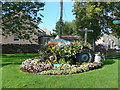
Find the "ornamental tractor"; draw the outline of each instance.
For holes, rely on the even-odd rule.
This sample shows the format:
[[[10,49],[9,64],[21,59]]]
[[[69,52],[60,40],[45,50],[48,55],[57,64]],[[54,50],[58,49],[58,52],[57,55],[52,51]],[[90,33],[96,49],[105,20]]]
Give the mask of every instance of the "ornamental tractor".
[[[84,42],[82,41],[80,41],[80,37],[78,36],[63,35],[62,38],[63,39],[57,39],[59,38],[52,39],[52,38],[48,41],[46,45],[44,45],[43,52],[42,54],[44,54],[44,59],[46,60],[50,60],[50,61],[54,60],[58,61],[62,58],[72,59],[74,63],[79,62],[79,63],[88,62],[93,62],[94,60],[95,53],[92,48],[92,45]]]

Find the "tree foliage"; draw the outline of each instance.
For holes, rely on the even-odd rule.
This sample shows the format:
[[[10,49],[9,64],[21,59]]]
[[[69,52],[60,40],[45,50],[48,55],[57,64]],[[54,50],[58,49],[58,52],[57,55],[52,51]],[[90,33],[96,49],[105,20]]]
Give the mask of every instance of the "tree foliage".
[[[96,40],[101,34],[101,32],[108,33],[109,33],[109,29],[113,29],[112,26],[114,24],[111,24],[112,21],[115,16],[120,15],[118,14],[119,12],[119,3],[111,2],[75,2],[73,11],[75,16],[76,16],[76,21],[75,19],[76,23],[77,29],[82,29],[86,28],[94,30],[94,33],[93,34],[91,33],[88,34],[88,40],[91,41],[91,39],[93,36],[94,34],[94,39]],[[78,33],[83,37],[84,37],[84,33],[82,32]]]
[[[111,23],[112,33],[114,35],[119,38],[120,38],[120,24],[115,24]],[[120,20],[120,9],[118,13],[115,18],[115,19],[112,20]]]
[[[120,25],[112,25],[112,29],[113,33],[112,34],[119,38],[120,38]]]
[[[62,35],[77,35],[75,22],[74,19],[72,22],[68,22],[68,21],[63,22],[62,27]],[[54,31],[58,34],[59,34],[60,22],[59,20],[57,23],[56,21],[56,26]]]
[[[2,2],[2,35],[7,37],[11,35],[13,35],[17,36],[21,39],[25,39],[30,40],[30,38],[31,38],[35,39],[31,36],[34,35],[32,34],[37,35],[38,23],[41,23],[41,19],[42,21],[41,17],[43,17],[43,16],[40,11],[41,11],[45,10],[43,8],[45,4],[41,2]]]

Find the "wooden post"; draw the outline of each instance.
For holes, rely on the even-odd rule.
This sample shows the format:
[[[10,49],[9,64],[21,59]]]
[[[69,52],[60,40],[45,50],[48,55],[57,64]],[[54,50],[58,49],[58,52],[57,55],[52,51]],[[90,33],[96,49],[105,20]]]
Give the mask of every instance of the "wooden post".
[[[85,44],[87,44],[87,33],[89,32],[93,32],[93,30],[89,30],[86,28],[84,29],[77,29],[80,31],[85,31]]]
[[[85,28],[85,44],[87,44],[87,32],[88,32],[87,28]]]

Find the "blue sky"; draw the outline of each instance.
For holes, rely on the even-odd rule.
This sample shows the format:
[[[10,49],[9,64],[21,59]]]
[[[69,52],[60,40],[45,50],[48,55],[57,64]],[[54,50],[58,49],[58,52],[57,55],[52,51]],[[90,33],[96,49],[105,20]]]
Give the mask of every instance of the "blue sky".
[[[59,20],[60,16],[60,3],[58,2],[45,2],[45,4],[44,11],[41,11],[41,12],[44,17],[42,19],[43,23],[40,23],[39,26],[41,29],[47,28],[47,29],[52,31],[53,28],[54,30],[57,21]],[[74,2],[63,2],[63,20],[66,21],[71,21],[75,19],[75,16],[74,16],[72,11]]]

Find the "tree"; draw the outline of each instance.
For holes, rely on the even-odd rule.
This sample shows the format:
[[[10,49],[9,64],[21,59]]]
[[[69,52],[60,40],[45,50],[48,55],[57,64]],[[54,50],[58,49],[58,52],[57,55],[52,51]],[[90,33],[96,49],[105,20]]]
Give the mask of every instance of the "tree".
[[[66,22],[68,21],[63,22],[62,27],[62,35],[76,35],[77,34],[76,31],[76,27],[74,19],[72,22]],[[54,31],[58,34],[60,33],[58,33],[59,31],[60,21],[58,21],[57,23],[56,21],[56,26]]]
[[[88,34],[88,41],[91,42],[91,38],[92,38],[94,34],[94,39],[96,40],[101,34],[101,32],[109,32],[109,29],[112,29],[112,27],[110,23],[112,22],[113,16],[114,16],[116,15],[111,16],[110,14],[117,13],[119,10],[119,6],[118,8],[119,4],[118,3],[108,2],[75,2],[73,11],[75,16],[76,16],[76,21],[75,19],[76,23],[77,29],[82,29],[86,28],[94,30],[94,33],[93,34],[91,33]],[[80,32],[79,34],[83,37],[84,37],[84,32]]]
[[[120,25],[112,25],[112,32],[113,30],[112,34],[119,38],[120,38]]]
[[[2,2],[2,35],[6,37],[7,37],[14,34],[14,35],[20,37],[18,38],[23,39],[30,40],[32,38],[34,41],[34,37],[32,37],[33,33],[35,35],[37,35],[37,33],[38,32],[34,31],[38,29],[38,24],[39,22],[40,24],[42,19],[40,18],[44,16],[39,12],[44,10],[43,8],[45,4],[46,3],[38,2]]]
[[[113,24],[111,21],[112,34],[119,38],[120,38],[120,24]],[[120,20],[120,11],[115,15],[113,16],[117,16],[112,20]]]

